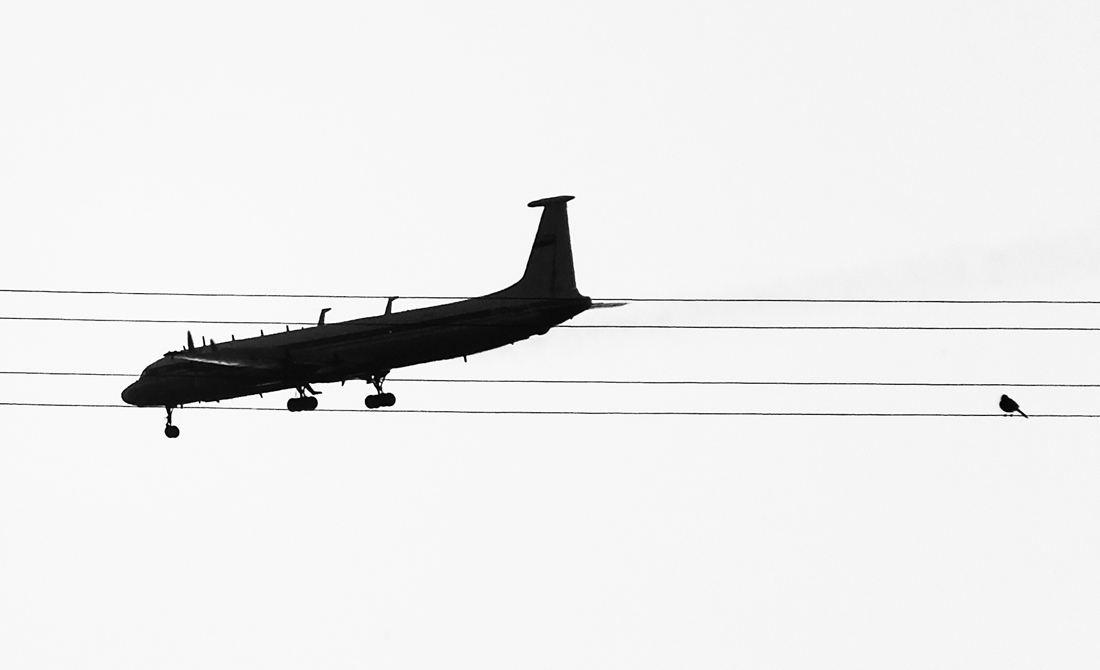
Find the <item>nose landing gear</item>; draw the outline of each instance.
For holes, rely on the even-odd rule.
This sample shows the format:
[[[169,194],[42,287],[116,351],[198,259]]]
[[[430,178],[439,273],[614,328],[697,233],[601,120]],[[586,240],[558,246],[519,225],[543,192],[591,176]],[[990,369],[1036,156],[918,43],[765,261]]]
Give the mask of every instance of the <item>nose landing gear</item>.
[[[180,433],[180,429],[172,424],[172,418],[173,406],[166,406],[167,418],[166,425],[164,431],[167,438],[177,438]]]
[[[383,407],[390,407],[394,406],[396,402],[395,394],[383,392],[382,386],[385,378],[389,371],[380,375],[373,375],[366,379],[369,383],[373,384],[377,392],[375,395],[367,396],[364,401],[365,407],[373,409]]]

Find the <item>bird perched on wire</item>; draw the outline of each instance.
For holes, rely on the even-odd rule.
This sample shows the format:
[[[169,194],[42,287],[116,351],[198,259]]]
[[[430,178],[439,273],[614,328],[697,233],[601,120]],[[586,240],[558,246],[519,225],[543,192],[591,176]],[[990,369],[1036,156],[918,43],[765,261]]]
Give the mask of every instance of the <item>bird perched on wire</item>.
[[[1011,414],[1015,412],[1018,412],[1026,418],[1028,417],[1020,408],[1017,402],[1006,395],[1002,395],[999,404],[1000,409],[1007,414]]]

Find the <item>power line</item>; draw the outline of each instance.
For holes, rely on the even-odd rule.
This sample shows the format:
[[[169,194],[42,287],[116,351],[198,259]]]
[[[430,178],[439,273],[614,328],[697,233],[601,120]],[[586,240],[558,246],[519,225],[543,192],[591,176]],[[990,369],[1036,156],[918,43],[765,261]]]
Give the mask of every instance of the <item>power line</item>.
[[[792,298],[696,298],[674,297],[599,297],[592,300],[609,301],[674,303],[814,303],[837,304],[1010,304],[1097,305],[1100,301],[1082,300],[954,300],[932,299],[874,299]],[[237,293],[203,292],[78,290],[0,288],[0,293],[77,295],[144,296],[160,297],[261,298],[352,299],[387,299],[393,295],[315,294]],[[478,296],[398,296],[407,300],[463,300]]]
[[[1039,383],[989,383],[943,382],[892,382],[870,381],[839,382],[817,381],[768,381],[746,380],[616,380],[594,379],[478,379],[398,378],[390,377],[387,382],[394,383],[524,384],[573,385],[633,385],[692,386],[772,386],[859,387],[978,387],[1019,388],[1100,388],[1100,384]],[[136,373],[45,371],[0,371],[0,375],[33,376],[76,376],[126,378],[139,377]]]
[[[552,327],[566,329],[657,330],[782,330],[851,331],[855,330],[886,331],[1048,331],[1054,332],[1100,331],[1100,327],[1026,326],[881,326],[859,325],[730,325],[660,324],[560,324]],[[277,325],[311,327],[316,326],[316,322],[293,322],[274,320],[255,321],[251,320],[165,319],[112,318],[102,317],[54,317],[32,316],[0,316],[1,321],[108,323],[194,325]],[[482,324],[462,324],[462,328],[514,328],[514,325]]]
[[[328,408],[317,408],[311,412],[356,413],[375,416],[389,414],[499,415],[548,416],[627,416],[742,417],[756,416],[767,417],[915,417],[980,418],[1003,418],[1004,414],[952,413],[883,413],[861,412],[723,412],[679,411],[617,411],[595,410],[462,410],[436,409],[397,409],[391,408],[380,410]],[[63,408],[82,408],[143,409],[120,404],[9,402],[0,402],[0,406]],[[284,412],[288,410],[275,407],[227,407],[200,406],[185,408],[190,409],[221,411],[263,411]],[[1100,414],[1030,414],[1031,418],[1100,418]]]

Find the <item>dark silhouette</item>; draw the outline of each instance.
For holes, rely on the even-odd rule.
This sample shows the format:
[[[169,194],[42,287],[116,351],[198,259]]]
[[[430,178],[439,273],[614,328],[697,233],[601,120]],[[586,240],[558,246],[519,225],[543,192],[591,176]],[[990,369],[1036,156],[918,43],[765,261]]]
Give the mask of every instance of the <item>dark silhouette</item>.
[[[512,286],[488,295],[450,304],[393,313],[394,298],[389,298],[384,315],[337,323],[325,323],[326,309],[322,310],[316,327],[215,344],[212,340],[196,348],[189,332],[185,350],[169,352],[145,369],[138,380],[124,390],[121,399],[132,405],[166,407],[167,415],[166,436],[176,438],[180,432],[172,423],[172,409],[187,403],[213,401],[294,388],[300,394],[286,403],[291,412],[312,411],[319,404],[311,384],[362,379],[373,385],[377,393],[364,399],[368,409],[394,406],[395,396],[382,390],[384,380],[392,369],[475,354],[538,335],[594,306],[590,298],[580,294],[576,288],[566,206],[573,196],[557,196],[528,203],[543,210],[524,275]]]
[[[999,404],[1000,409],[1007,414],[1011,414],[1015,412],[1018,412],[1027,419],[1028,417],[1020,408],[1016,401],[1015,401],[1006,395],[1002,395]]]

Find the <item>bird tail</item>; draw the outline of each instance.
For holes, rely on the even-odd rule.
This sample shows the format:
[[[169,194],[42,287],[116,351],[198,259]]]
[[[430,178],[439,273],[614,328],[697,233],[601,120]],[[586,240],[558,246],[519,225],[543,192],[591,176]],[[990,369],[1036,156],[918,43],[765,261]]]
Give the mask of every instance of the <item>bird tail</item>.
[[[1017,408],[1017,410],[1020,414],[1026,418],[1029,418],[1021,409]]]

